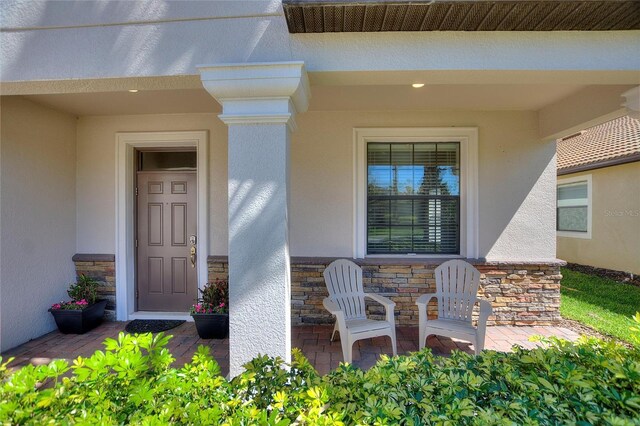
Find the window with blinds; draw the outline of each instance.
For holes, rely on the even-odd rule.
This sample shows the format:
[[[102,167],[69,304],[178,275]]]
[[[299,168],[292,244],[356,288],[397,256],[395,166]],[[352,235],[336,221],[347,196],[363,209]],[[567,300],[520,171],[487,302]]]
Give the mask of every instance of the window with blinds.
[[[367,254],[460,254],[460,144],[456,142],[383,143],[370,141],[367,145]]]
[[[588,232],[588,181],[582,181],[578,182],[558,185],[557,190],[557,231],[582,232]]]

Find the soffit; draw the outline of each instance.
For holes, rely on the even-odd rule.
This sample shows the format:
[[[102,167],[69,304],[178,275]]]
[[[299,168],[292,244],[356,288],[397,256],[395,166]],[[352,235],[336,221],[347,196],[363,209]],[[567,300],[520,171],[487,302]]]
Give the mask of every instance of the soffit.
[[[312,86],[312,95],[309,107],[309,111],[332,111],[419,110],[537,110],[544,106],[557,101],[585,87],[584,85],[559,84],[555,85],[543,84],[515,85],[482,84],[456,85],[445,84],[437,85],[427,85],[420,89],[415,89],[409,83],[401,85],[342,86]],[[45,94],[24,96],[28,99],[78,116],[93,115],[163,114],[172,113],[221,113],[220,105],[202,88],[200,89],[166,90],[141,90],[137,93],[122,91],[91,93]]]
[[[283,0],[283,8],[290,33],[359,32],[404,31],[595,31],[640,29],[640,1],[636,0],[492,0],[488,1],[452,0],[405,1],[393,0]]]

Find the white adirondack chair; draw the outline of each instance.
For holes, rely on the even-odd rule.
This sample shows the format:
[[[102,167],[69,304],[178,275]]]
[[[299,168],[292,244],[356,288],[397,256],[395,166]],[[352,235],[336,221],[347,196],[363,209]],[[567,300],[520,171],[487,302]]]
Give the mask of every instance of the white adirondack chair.
[[[476,356],[484,349],[486,326],[487,319],[492,312],[490,301],[476,299],[479,284],[480,272],[470,264],[461,260],[450,260],[435,268],[436,294],[424,294],[417,299],[419,314],[419,348],[423,349],[426,343],[426,338],[432,334],[460,339],[474,344]],[[427,305],[434,296],[438,302],[438,318],[433,320],[427,320]],[[480,308],[478,326],[474,327],[472,323],[473,306],[479,301]]]
[[[330,264],[324,271],[324,276],[329,296],[323,300],[323,306],[337,318],[331,338],[332,342],[337,330],[340,334],[340,338],[343,352],[344,362],[352,363],[352,346],[355,341],[363,339],[381,336],[390,336],[392,344],[393,355],[397,355],[394,311],[395,303],[386,297],[370,293],[365,293],[363,289],[362,270],[357,264],[345,259],[338,259]],[[386,320],[374,320],[366,318],[365,298],[369,298],[383,305],[386,311]]]

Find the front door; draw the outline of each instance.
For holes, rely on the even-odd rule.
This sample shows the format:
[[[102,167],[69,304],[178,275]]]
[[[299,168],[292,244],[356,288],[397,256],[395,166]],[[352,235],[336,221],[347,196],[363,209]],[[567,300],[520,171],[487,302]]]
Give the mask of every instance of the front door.
[[[196,239],[196,230],[197,186],[196,172],[185,172],[158,171],[154,172],[137,172],[137,296],[138,310],[145,311],[186,312],[197,298]]]

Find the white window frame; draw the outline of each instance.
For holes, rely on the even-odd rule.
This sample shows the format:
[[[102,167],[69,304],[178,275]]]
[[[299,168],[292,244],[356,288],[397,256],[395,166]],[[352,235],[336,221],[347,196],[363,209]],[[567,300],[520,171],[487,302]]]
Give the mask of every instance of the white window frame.
[[[454,257],[467,258],[479,258],[478,177],[478,129],[474,127],[447,128],[433,127],[423,127],[419,128],[354,128],[354,215],[353,258],[362,258],[398,257],[405,258],[450,258]],[[436,142],[458,142],[460,146],[460,255],[438,254],[418,254],[414,255],[382,254],[370,255],[366,253],[367,177],[367,152],[366,147],[368,142],[399,143]]]
[[[573,231],[563,231],[557,230],[557,222],[556,225],[556,232],[557,236],[570,238],[591,239],[592,237],[592,175],[590,174],[566,178],[558,178],[556,188],[556,222],[557,220],[557,210],[558,206],[557,193],[557,189],[560,185],[584,182],[587,182],[587,232]]]

